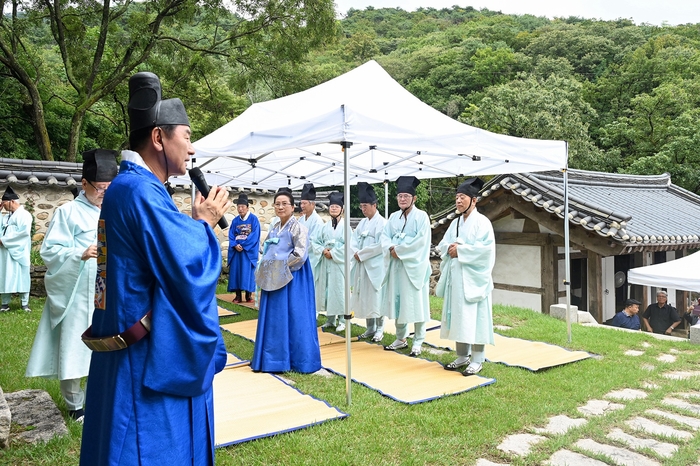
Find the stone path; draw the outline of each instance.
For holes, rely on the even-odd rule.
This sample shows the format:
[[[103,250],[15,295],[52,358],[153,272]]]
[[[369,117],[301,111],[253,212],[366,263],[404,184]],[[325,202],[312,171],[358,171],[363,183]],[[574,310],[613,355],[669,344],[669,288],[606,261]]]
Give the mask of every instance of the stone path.
[[[662,400],[650,402],[648,408],[641,414],[631,415],[621,423],[618,417],[614,427],[610,426],[603,441],[582,436],[578,437],[566,446],[555,451],[543,464],[554,466],[574,465],[579,466],[607,466],[611,465],[632,466],[659,466],[672,459],[689,440],[700,434],[700,390],[678,393],[668,393]],[[590,400],[584,405],[577,408],[581,416],[572,418],[566,415],[560,415],[549,418],[546,427],[529,427],[526,433],[519,433],[507,436],[497,448],[504,457],[514,460],[525,457],[532,452],[534,446],[562,434],[575,434],[577,428],[584,426],[591,420],[625,408],[627,403],[647,398],[650,392],[664,387],[647,381],[642,385],[644,390],[628,388],[609,392],[600,400]],[[670,371],[661,375],[668,379],[687,379],[700,376],[700,371]],[[505,466],[511,463],[497,462],[481,458],[477,461],[476,466]],[[662,355],[657,358],[660,362],[672,362],[674,355]]]

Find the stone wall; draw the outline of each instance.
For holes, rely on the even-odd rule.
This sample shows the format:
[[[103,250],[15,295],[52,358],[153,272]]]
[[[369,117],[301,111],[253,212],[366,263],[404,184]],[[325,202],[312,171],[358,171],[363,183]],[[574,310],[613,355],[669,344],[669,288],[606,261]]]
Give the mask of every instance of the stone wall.
[[[35,232],[32,238],[35,249],[39,248],[44,238],[54,211],[58,207],[74,199],[68,186],[33,184],[25,185],[12,184],[13,188],[20,198],[20,202],[25,208],[32,209],[35,222]],[[272,203],[274,193],[268,192],[253,192],[246,190],[250,201],[249,210],[258,217],[262,227],[261,242],[265,237],[269,222],[275,215]],[[191,215],[191,191],[181,188],[177,188],[172,198],[179,210],[186,215]],[[218,226],[214,229],[220,243],[223,257],[225,262],[228,249],[228,229],[222,231]],[[238,215],[235,201],[238,197],[239,190],[232,190],[229,194],[232,204],[225,215],[229,222]],[[328,219],[327,211],[319,212],[324,220]]]

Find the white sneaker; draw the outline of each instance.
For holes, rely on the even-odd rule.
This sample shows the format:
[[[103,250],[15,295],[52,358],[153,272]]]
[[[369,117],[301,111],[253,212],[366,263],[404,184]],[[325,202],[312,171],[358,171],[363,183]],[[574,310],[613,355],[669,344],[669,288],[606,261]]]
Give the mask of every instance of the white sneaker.
[[[341,323],[336,327],[336,332],[340,332],[345,331],[346,327],[345,324]]]
[[[376,332],[372,338],[373,343],[374,342],[378,342],[382,341],[383,337],[383,332]]]

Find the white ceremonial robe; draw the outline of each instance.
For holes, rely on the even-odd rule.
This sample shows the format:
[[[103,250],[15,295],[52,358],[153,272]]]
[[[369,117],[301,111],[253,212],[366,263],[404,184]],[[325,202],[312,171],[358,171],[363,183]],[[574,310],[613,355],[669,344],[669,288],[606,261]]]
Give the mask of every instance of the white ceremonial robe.
[[[491,295],[493,288],[492,271],[495,261],[495,239],[491,223],[485,216],[474,210],[465,221],[462,216],[453,221],[438,246],[442,258],[440,279],[436,288],[436,295],[444,298],[441,331],[441,338],[467,344],[494,344]],[[447,253],[449,246],[457,242],[457,257],[453,258]],[[459,234],[457,237],[457,227],[459,221]]]
[[[345,246],[343,221],[341,218],[337,226],[334,230],[331,221],[326,222],[311,239],[312,245],[311,249],[320,250],[320,258],[313,270],[315,285],[316,304],[317,312],[325,312],[328,316],[345,314],[345,306],[344,302],[345,292],[344,275],[345,253]],[[332,258],[328,259],[322,255],[322,251],[326,248],[330,249]]]
[[[95,286],[97,262],[94,258],[84,261],[80,259],[87,248],[97,242],[97,231],[100,209],[90,204],[82,192],[75,200],[56,209],[40,251],[47,267],[45,282],[47,297],[32,349],[26,373],[27,377],[40,376],[64,380],[81,378],[88,375],[91,352],[81,341],[81,334],[91,325],[94,308]]]
[[[318,213],[315,211],[309,216],[308,220],[303,214],[298,218],[298,222],[306,227],[309,233],[310,248],[309,249],[309,259],[312,270],[315,270],[320,260],[323,248],[317,249],[321,246],[314,244],[314,238],[319,234],[325,223]]]
[[[30,260],[32,215],[21,206],[14,213],[5,216],[4,224],[0,230],[0,239],[3,243],[0,248],[0,294],[19,293],[26,293],[30,291]]]
[[[358,225],[352,235],[350,248],[351,254],[351,286],[350,309],[357,318],[372,319],[381,317],[381,288],[386,272],[389,260],[388,251],[381,246],[381,235],[386,223],[385,219],[377,212],[371,219],[363,218]],[[355,253],[360,259],[359,263],[355,258]]]
[[[382,299],[382,315],[395,320],[399,324],[426,322],[430,319],[429,292],[429,280],[431,273],[431,268],[429,259],[431,234],[428,214],[414,206],[411,208],[404,227],[404,218],[401,211],[393,212],[387,222],[382,233],[382,246],[389,255],[389,248],[393,245],[399,260],[390,256],[389,263],[383,284]]]

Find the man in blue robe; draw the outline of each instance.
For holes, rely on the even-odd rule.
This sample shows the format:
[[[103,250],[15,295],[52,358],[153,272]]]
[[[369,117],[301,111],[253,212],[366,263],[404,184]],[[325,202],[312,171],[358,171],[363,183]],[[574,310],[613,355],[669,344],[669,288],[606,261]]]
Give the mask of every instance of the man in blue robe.
[[[228,254],[229,276],[228,291],[235,291],[234,303],[241,303],[244,299],[248,303],[255,302],[252,295],[255,291],[255,271],[258,261],[258,255],[260,244],[260,224],[258,218],[249,211],[249,201],[246,193],[241,193],[236,201],[239,215],[232,220],[229,230],[229,245]],[[245,290],[245,299],[241,294]]]
[[[430,318],[429,293],[429,279],[432,271],[429,258],[431,238],[429,216],[415,206],[416,196],[416,188],[420,182],[415,176],[402,176],[397,179],[397,199],[400,210],[391,214],[382,232],[382,247],[389,253],[390,259],[383,285],[382,304],[382,315],[396,321],[396,340],[383,349],[393,351],[408,347],[406,339],[409,333],[408,324],[414,323],[414,336],[410,356],[415,357],[421,354],[421,347],[426,335],[426,323]]]
[[[83,422],[84,391],[81,386],[81,379],[88,375],[91,352],[81,341],[81,334],[91,323],[94,307],[94,289],[97,267],[97,227],[104,194],[117,173],[116,151],[96,149],[83,153],[82,190],[76,199],[57,208],[50,223],[40,251],[41,256],[47,267],[45,282],[47,297],[30,356],[25,376],[34,377],[59,378],[60,389],[68,408],[70,417],[79,422]]]
[[[3,216],[2,225],[0,229],[0,296],[1,301],[0,312],[10,311],[9,303],[13,293],[19,293],[22,309],[27,312],[31,311],[29,306],[30,276],[30,261],[32,216],[19,202],[19,197],[9,185],[2,196],[2,208],[9,213]]]
[[[214,438],[213,378],[226,364],[226,350],[220,333],[215,292],[221,268],[221,252],[214,229],[219,219],[231,204],[225,189],[214,186],[205,200],[199,192],[192,203],[192,218],[180,212],[163,185],[171,175],[184,175],[187,163],[195,152],[190,141],[189,120],[180,99],[161,100],[160,80],[153,73],[141,72],[131,77],[129,83],[130,150],[123,151],[120,169],[105,196],[98,226],[98,265],[93,321],[82,338],[93,351],[89,375],[80,465],[210,465],[214,463]]]

